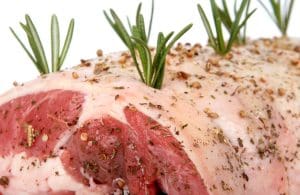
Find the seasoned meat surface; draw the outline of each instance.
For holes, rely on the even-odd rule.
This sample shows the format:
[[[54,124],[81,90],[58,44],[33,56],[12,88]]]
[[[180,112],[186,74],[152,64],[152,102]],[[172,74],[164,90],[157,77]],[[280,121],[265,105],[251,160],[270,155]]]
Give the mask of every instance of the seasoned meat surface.
[[[27,83],[17,86],[0,97],[0,194],[168,194],[216,194],[289,194],[296,195],[300,193],[300,41],[292,39],[263,39],[252,41],[245,46],[236,47],[225,56],[217,56],[211,48],[188,44],[179,44],[171,50],[167,57],[164,84],[161,90],[150,88],[141,82],[128,52],[113,53],[93,60],[82,60],[81,64],[71,69],[43,76]]]

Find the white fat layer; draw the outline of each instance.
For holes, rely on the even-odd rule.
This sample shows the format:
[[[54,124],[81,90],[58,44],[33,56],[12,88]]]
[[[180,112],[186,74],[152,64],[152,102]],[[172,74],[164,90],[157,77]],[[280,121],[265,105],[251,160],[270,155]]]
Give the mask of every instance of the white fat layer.
[[[74,191],[77,195],[88,194],[104,194],[108,192],[108,187],[103,185],[104,186],[96,186],[93,188],[88,187],[77,181],[72,178],[65,170],[59,157],[46,159],[48,161],[41,161],[37,158],[33,157],[28,158],[24,152],[17,154],[11,155],[4,158],[0,158],[1,170],[0,170],[2,175],[6,175],[9,179],[9,188],[1,188],[0,186],[0,191],[5,194],[46,194],[50,192],[69,191]]]

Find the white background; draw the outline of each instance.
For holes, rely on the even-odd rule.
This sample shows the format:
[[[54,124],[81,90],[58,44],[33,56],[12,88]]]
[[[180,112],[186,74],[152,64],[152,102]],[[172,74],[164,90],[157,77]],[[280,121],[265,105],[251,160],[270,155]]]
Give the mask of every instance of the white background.
[[[24,15],[28,13],[37,27],[48,57],[48,61],[51,61],[49,44],[50,42],[50,19],[53,12],[57,15],[60,23],[61,35],[63,41],[70,18],[75,18],[75,30],[73,40],[69,53],[65,62],[64,67],[70,67],[78,64],[81,59],[87,59],[96,57],[96,50],[100,48],[106,53],[114,51],[118,51],[126,49],[104,18],[103,11],[112,8],[120,15],[122,19],[126,19],[127,14],[130,18],[134,17],[139,0],[36,0],[2,0],[0,4],[0,55],[1,59],[0,66],[0,93],[4,92],[12,86],[13,81],[24,82],[36,78],[39,74],[28,57],[9,31],[9,26],[13,27],[17,34],[25,40],[24,33],[19,25],[19,22],[24,22]],[[209,0],[156,0],[152,36],[150,44],[155,43],[156,34],[160,31],[167,33],[171,31],[177,31],[189,23],[194,23],[193,28],[180,40],[183,42],[199,42],[205,45],[207,36],[199,16],[196,6],[199,2],[210,13]],[[252,8],[259,8],[249,21],[248,26],[248,34],[251,38],[279,36],[280,34],[271,20],[256,0],[252,0]],[[296,1],[289,29],[289,35],[295,37],[299,37],[300,29],[299,15],[300,9],[300,1]],[[148,21],[151,5],[151,0],[142,0],[143,6],[143,12],[147,22]],[[234,0],[228,0],[229,5],[233,4]]]

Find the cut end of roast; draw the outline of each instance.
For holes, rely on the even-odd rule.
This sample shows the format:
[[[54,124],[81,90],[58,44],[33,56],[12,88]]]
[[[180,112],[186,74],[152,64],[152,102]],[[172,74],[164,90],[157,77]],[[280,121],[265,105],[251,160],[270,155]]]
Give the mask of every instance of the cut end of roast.
[[[24,152],[23,161],[29,160],[30,157],[39,159],[34,166],[39,166],[42,172],[47,171],[47,160],[55,158],[59,158],[68,176],[91,189],[104,186],[109,193],[119,193],[126,191],[132,194],[195,194],[199,192],[203,194],[208,194],[202,179],[195,167],[183,149],[181,143],[172,136],[170,130],[131,106],[126,106],[123,111],[127,121],[127,125],[108,115],[95,117],[78,126],[78,122],[84,102],[84,94],[73,91],[61,90],[53,90],[51,91],[28,95],[14,99],[0,107],[0,117],[2,121],[0,125],[0,154],[2,158]],[[30,167],[19,166],[19,172],[26,172]],[[10,183],[2,184],[1,189],[13,184],[13,179]],[[8,171],[7,180],[15,176]],[[61,189],[60,194],[68,189]],[[59,172],[55,173],[59,178]]]

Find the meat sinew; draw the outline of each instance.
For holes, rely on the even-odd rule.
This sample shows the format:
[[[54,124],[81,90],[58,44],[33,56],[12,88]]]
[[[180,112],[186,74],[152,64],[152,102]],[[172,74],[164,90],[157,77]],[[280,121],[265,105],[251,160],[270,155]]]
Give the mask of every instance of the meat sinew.
[[[65,71],[44,76],[31,82],[16,87],[0,97],[0,194],[156,194],[203,194],[300,194],[300,55],[297,51],[297,41],[281,40],[260,40],[239,48],[234,48],[232,52],[224,57],[216,56],[210,48],[201,48],[201,46],[179,45],[171,51],[168,57],[163,89],[157,90],[146,86],[140,81],[128,53],[116,53],[93,60],[83,61],[81,65]]]

